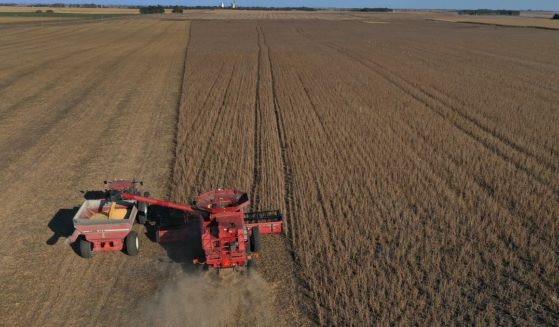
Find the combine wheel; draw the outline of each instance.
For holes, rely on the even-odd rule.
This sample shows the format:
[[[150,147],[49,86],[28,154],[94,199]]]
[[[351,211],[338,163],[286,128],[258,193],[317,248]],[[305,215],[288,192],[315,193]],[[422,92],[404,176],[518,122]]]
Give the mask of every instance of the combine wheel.
[[[133,256],[137,255],[139,252],[139,242],[137,233],[135,231],[131,231],[125,239],[126,251],[128,255]]]
[[[261,248],[261,241],[259,228],[256,226],[257,227],[252,227],[252,233],[250,241],[250,248],[252,252],[260,252]]]
[[[79,241],[80,253],[80,255],[84,258],[91,258],[92,256],[92,246],[91,242],[87,241],[85,238],[81,237]]]

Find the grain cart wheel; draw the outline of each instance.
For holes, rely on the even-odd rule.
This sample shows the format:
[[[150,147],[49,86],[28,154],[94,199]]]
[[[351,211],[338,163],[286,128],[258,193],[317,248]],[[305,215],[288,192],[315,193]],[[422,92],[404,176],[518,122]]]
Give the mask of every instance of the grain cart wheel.
[[[79,241],[80,253],[80,255],[84,258],[91,258],[92,256],[92,246],[91,242],[87,241],[85,238],[81,237]]]
[[[261,248],[261,241],[259,228],[256,226],[257,227],[252,227],[252,233],[250,243],[250,248],[252,252],[260,252]]]
[[[125,239],[126,251],[128,255],[133,256],[137,255],[139,252],[139,242],[137,233],[135,231],[131,231]]]
[[[137,219],[138,223],[144,225],[147,221],[147,213],[148,209],[147,204],[143,202],[139,202],[138,205],[138,214]]]

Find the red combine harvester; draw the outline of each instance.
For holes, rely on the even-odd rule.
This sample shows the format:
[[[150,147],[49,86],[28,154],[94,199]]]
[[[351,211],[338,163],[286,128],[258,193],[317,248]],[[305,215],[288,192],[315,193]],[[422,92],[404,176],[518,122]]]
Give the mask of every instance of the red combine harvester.
[[[193,219],[199,219],[201,228],[201,244],[205,254],[205,262],[200,262],[194,258],[194,263],[217,269],[239,267],[246,267],[250,269],[255,265],[253,259],[257,257],[260,250],[260,234],[268,234],[281,233],[283,229],[283,215],[278,211],[268,211],[248,213],[243,212],[250,202],[246,193],[233,189],[219,189],[198,195],[192,205],[179,204],[129,193],[121,193],[121,198],[179,210],[185,213],[186,221]],[[162,224],[156,226],[156,241],[161,242],[183,240],[186,236],[187,223],[183,225],[166,226]]]

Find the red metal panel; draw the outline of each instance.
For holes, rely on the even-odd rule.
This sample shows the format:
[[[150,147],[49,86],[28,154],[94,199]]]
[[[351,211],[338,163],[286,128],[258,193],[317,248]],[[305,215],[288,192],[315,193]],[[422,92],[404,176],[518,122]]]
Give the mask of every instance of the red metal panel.
[[[188,232],[188,230],[186,224],[183,228],[173,229],[160,229],[157,231],[158,235],[158,239],[160,243],[182,241],[186,239]]]
[[[253,227],[258,226],[259,228],[260,234],[279,234],[283,232],[283,224],[280,220],[279,222],[268,222],[256,223],[246,224],[249,229],[249,230]]]
[[[191,213],[197,212],[191,206],[179,204],[159,199],[150,198],[132,194],[122,193],[121,196],[126,199],[135,200],[141,202],[149,203],[153,205],[156,205],[175,209]]]
[[[119,251],[123,249],[124,245],[123,238],[118,238],[120,239],[110,239],[96,240],[92,241],[93,247],[93,251],[95,252],[110,251]]]
[[[106,221],[90,224],[75,224],[75,230],[71,237],[70,242],[74,242],[80,234],[87,240],[92,243],[92,249],[94,252],[107,251],[121,251],[124,247],[124,240],[128,235],[132,229],[137,212],[137,208],[132,205],[129,219]]]

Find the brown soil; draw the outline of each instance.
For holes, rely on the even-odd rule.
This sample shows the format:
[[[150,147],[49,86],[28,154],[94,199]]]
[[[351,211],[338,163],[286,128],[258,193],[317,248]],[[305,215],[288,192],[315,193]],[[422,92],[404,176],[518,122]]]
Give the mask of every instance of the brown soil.
[[[78,13],[101,14],[139,14],[139,9],[115,8],[75,8],[45,7],[41,7],[19,6],[0,6],[0,12],[34,12],[38,10],[46,11],[47,10],[52,10],[57,13]]]
[[[505,29],[440,23],[382,15],[391,24],[365,24],[372,20],[324,21],[320,20],[194,21],[192,26],[185,81],[185,100],[181,108],[172,194],[178,201],[205,189],[233,185],[250,191],[257,209],[280,207],[287,214],[287,244],[264,242],[270,247],[263,276],[278,289],[278,307],[303,322],[300,313],[321,325],[366,325],[372,323],[465,324],[557,323],[558,250],[558,121],[558,36],[554,31]],[[295,265],[274,260],[286,250],[295,259]],[[296,303],[288,294],[295,287],[297,296]],[[284,268],[274,270],[272,262]]]
[[[160,262],[166,255],[164,249],[148,240],[141,232],[141,253],[139,257],[129,257],[122,253],[103,253],[90,260],[80,258],[64,242],[65,236],[72,232],[71,218],[83,199],[82,191],[102,189],[104,179],[142,177],[152,194],[164,197],[167,191],[169,170],[172,163],[177,104],[189,26],[188,22],[171,22],[151,20],[124,20],[72,26],[31,27],[4,29],[0,52],[0,150],[0,180],[6,191],[1,194],[3,222],[0,226],[0,281],[3,289],[0,298],[0,325],[127,325],[132,318],[131,312],[141,298],[152,294],[174,265]]]
[[[389,14],[317,13],[316,19],[249,20],[249,14],[199,11],[168,19],[146,18],[66,26],[6,28],[0,49],[0,181],[6,191],[0,195],[5,219],[0,228],[0,281],[4,287],[0,303],[0,325],[118,324],[122,325],[241,324],[322,325],[416,324],[424,325],[479,324],[557,324],[559,320],[559,223],[559,106],[559,35],[554,31],[429,22],[422,15]],[[238,276],[198,277],[189,274],[186,262],[192,248],[161,247],[142,235],[139,257],[107,252],[86,261],[61,242],[71,231],[72,208],[83,201],[80,190],[99,189],[101,180],[134,175],[143,179],[152,194],[183,201],[199,192],[226,185],[249,191],[255,209],[281,209],[286,215],[286,236],[266,236],[258,281],[240,284]]]
[[[475,24],[491,25],[507,27],[526,27],[559,30],[559,21],[555,20],[551,20],[552,14],[546,17],[536,17],[518,16],[514,17],[504,16],[480,16],[458,15],[433,14],[434,19],[444,22],[466,23]]]

